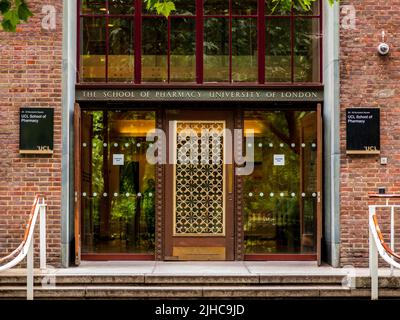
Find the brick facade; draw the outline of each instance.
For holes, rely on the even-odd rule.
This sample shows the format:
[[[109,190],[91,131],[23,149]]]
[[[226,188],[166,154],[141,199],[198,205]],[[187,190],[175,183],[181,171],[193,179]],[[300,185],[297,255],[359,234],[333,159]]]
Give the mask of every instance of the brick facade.
[[[16,34],[0,31],[0,257],[11,251],[20,243],[34,195],[39,192],[45,194],[48,204],[48,247],[49,263],[58,267],[61,262],[61,93],[62,67],[62,0],[49,0],[45,2],[57,8],[57,26],[55,31],[45,31],[41,27],[43,1],[30,0],[29,3],[34,14],[29,23],[21,25]],[[343,0],[340,5],[354,5],[356,12],[356,29],[340,29],[341,117],[340,135],[341,139],[341,164],[340,168],[341,206],[341,265],[368,266],[368,205],[371,201],[367,194],[377,191],[380,186],[386,187],[387,192],[400,192],[400,103],[400,52],[398,48],[400,41],[400,0]],[[346,156],[345,111],[347,107],[381,107],[381,156],[388,157],[388,165],[380,165],[380,156]],[[19,137],[19,107],[52,107],[55,111],[54,156],[21,156],[18,149]],[[386,30],[388,42],[391,46],[391,53],[386,57],[379,56],[376,50],[382,30]],[[383,232],[387,231],[388,219],[381,217]],[[400,228],[400,218],[397,224]]]
[[[386,193],[400,192],[400,53],[398,44],[400,43],[400,16],[399,12],[400,1],[396,0],[387,1],[381,0],[354,0],[350,1],[342,1],[340,5],[354,5],[356,12],[356,29],[341,29],[340,33],[341,47],[340,51],[341,67],[341,172],[340,176],[341,186],[341,265],[368,266],[368,204],[370,200],[367,193],[377,192],[378,186],[386,187]],[[375,156],[346,156],[345,110],[350,107],[381,107],[381,156]],[[377,47],[381,39],[381,33],[384,29],[387,35],[387,41],[391,47],[391,52],[387,57],[378,56]],[[384,233],[388,235],[387,214],[380,217]],[[388,165],[380,165],[380,157],[388,157]]]
[[[29,22],[18,27],[17,34],[0,31],[0,182],[0,257],[18,247],[22,238],[29,213],[35,194],[40,193],[45,194],[48,205],[48,262],[54,266],[59,266],[61,262],[61,221],[60,217],[61,195],[61,97],[62,65],[62,0],[49,0],[45,3],[37,0],[30,0],[29,5],[35,16]],[[19,154],[19,107],[51,107],[55,110],[54,156],[23,156]],[[42,29],[42,5],[54,5],[57,10],[57,21],[56,30],[49,31]]]

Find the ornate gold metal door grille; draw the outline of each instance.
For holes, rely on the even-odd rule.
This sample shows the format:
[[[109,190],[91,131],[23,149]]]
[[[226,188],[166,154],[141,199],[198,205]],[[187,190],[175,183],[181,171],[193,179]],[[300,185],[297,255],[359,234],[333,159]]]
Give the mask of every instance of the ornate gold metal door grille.
[[[175,130],[176,156],[174,187],[174,235],[183,236],[224,236],[225,212],[225,179],[224,156],[224,137],[225,121],[177,121]]]

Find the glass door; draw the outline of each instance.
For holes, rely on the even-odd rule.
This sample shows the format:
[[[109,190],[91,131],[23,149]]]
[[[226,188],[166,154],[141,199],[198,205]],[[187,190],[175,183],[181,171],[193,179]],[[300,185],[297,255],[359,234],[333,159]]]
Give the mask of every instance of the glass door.
[[[254,172],[250,175],[244,177],[244,229],[245,251],[247,259],[317,260],[317,247],[318,242],[317,231],[318,201],[320,201],[319,167],[318,163],[320,159],[319,155],[317,110],[255,110],[244,112],[244,118],[245,136],[250,130],[254,130],[255,137],[254,150]]]
[[[81,131],[81,192],[82,196],[81,217],[81,242],[83,259],[135,259],[135,254],[138,259],[154,259],[155,225],[155,166],[148,163],[146,159],[146,153],[148,146],[146,139],[147,133],[155,128],[155,112],[149,111],[111,111],[105,110],[91,111],[87,110],[82,112]]]

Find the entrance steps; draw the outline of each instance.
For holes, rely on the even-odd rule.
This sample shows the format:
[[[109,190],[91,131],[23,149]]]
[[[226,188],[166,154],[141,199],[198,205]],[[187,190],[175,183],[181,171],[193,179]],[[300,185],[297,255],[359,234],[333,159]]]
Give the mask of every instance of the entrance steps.
[[[370,297],[369,278],[363,277],[357,279],[355,289],[343,285],[343,277],[339,276],[215,276],[130,276],[122,275],[108,276],[94,275],[76,276],[66,275],[53,278],[37,275],[35,279],[35,299],[119,299],[142,298],[215,298],[220,299],[243,298],[319,298]],[[8,275],[0,275],[0,299],[26,298],[26,278],[22,275]],[[380,297],[400,297],[400,278],[381,278]]]
[[[176,263],[147,267],[135,265],[134,269],[126,265],[122,267],[116,263],[108,267],[100,264],[75,268],[49,270],[45,271],[35,270],[35,299],[180,299],[184,298],[193,299],[242,299],[251,298],[255,299],[272,298],[370,298],[370,281],[366,269],[354,269],[356,277],[351,286],[349,274],[342,269],[337,269],[329,267],[322,267],[290,266],[269,268],[261,264],[255,265],[246,265],[245,271],[235,266],[231,268],[226,267],[224,272],[219,269],[221,265],[206,264]],[[4,273],[0,274],[0,299],[24,299],[26,295],[26,284],[25,269],[15,269]],[[388,270],[382,270],[380,281],[380,297],[400,297],[400,274],[395,273],[395,277],[390,277]]]

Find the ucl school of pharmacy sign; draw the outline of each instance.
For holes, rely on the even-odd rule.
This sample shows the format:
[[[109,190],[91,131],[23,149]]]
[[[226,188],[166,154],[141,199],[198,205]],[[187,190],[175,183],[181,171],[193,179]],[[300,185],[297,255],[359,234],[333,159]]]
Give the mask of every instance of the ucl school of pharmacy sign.
[[[45,154],[49,155],[53,154],[54,119],[54,108],[20,108],[20,154],[41,155]]]
[[[76,100],[79,101],[221,101],[234,102],[232,101],[275,102],[296,101],[319,102],[323,101],[323,90],[303,89],[290,90],[270,89],[266,90],[258,89],[169,89],[79,89],[76,93]]]

